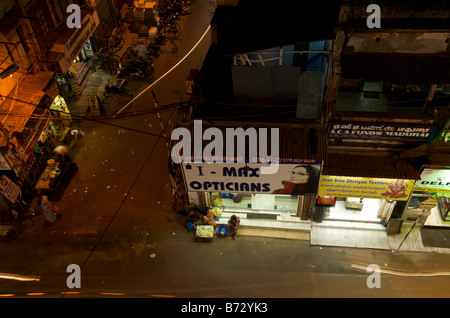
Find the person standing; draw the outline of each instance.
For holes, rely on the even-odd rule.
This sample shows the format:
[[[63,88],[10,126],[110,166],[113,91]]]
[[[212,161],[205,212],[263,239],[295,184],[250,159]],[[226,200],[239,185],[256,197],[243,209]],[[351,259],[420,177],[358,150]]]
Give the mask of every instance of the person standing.
[[[228,232],[231,236],[234,241],[235,239],[235,235],[237,234],[239,225],[240,223],[240,219],[238,216],[234,215],[232,215],[229,220],[228,223]]]
[[[51,224],[55,223],[59,218],[58,215],[56,215],[51,202],[49,200],[48,202],[48,197],[44,195],[40,198],[39,206],[40,210],[44,215],[47,221]]]

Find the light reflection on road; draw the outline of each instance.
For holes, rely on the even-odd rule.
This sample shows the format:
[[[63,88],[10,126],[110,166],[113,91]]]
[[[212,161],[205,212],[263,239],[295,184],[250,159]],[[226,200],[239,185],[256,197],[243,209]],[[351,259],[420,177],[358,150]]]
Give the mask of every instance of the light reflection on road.
[[[391,270],[384,268],[380,268],[379,272],[383,274],[388,274],[397,276],[416,277],[424,277],[445,276],[450,276],[450,271],[442,271],[424,272],[420,272],[396,270]],[[364,265],[366,264],[351,264],[351,267],[365,271],[366,271],[370,264]]]
[[[143,90],[124,106],[114,115],[114,117],[121,113],[124,109],[125,109],[133,102],[137,99],[144,93],[155,85],[166,76],[169,74],[181,64],[195,49],[201,42],[209,32],[211,26],[209,25],[203,34],[197,42],[184,57],[179,60],[176,64],[160,77],[147,87]]]

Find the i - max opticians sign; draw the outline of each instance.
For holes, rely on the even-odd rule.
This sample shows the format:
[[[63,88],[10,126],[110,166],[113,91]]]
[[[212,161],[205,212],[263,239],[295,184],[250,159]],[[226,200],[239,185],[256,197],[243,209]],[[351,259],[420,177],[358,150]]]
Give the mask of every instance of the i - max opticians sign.
[[[257,193],[297,195],[308,194],[316,195],[318,182],[321,168],[321,161],[309,160],[299,160],[294,163],[280,163],[277,173],[273,174],[261,174],[261,168],[266,164],[251,163],[182,163],[183,172],[186,185],[188,191],[205,192]]]
[[[408,198],[414,184],[414,180],[392,179],[380,179],[351,177],[321,176],[320,178],[318,194],[320,196],[351,197],[389,199],[406,201]]]
[[[334,123],[329,123],[328,128],[328,138],[351,139],[364,139],[387,140],[418,141],[430,141],[434,136],[437,130],[436,127],[412,125],[397,125],[360,122],[360,123],[355,122],[351,123],[345,122],[336,122]]]

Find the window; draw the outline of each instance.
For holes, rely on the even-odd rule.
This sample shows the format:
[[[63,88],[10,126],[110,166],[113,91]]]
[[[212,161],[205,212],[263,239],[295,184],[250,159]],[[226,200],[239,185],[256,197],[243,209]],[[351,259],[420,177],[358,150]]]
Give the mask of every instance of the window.
[[[49,32],[49,28],[44,14],[43,13],[42,9],[39,9],[37,13],[37,17],[39,20],[41,30],[44,36],[46,36]]]

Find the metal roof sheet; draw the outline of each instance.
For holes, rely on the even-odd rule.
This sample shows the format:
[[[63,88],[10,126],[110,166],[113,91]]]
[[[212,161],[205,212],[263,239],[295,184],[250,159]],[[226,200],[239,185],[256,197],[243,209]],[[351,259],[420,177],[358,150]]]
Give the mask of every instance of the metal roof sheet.
[[[325,160],[327,155],[327,151],[326,130],[322,128],[296,127],[283,127],[267,126],[267,127],[268,153],[271,153],[270,145],[271,141],[270,128],[279,128],[279,157],[285,159],[321,160]],[[251,123],[247,123],[246,125],[225,126],[213,126],[219,129],[224,137],[223,143],[224,147],[223,152],[225,156],[226,144],[226,128],[235,128],[242,127],[245,131],[248,127],[252,127]],[[193,144],[194,128],[193,124],[185,127],[190,131],[192,137],[191,140]],[[211,126],[203,122],[202,126],[203,132]],[[211,142],[210,140],[203,140],[203,148]],[[248,154],[248,142],[246,142],[246,154]],[[258,128],[263,128],[261,127],[255,127],[258,133]],[[173,145],[177,141],[172,141]]]
[[[328,154],[328,160],[323,163],[322,175],[355,177],[378,178],[407,179],[412,180],[416,180],[420,179],[419,171],[412,166],[407,161],[391,156],[372,156],[350,155]]]
[[[350,79],[383,80],[388,83],[395,84],[450,84],[450,54],[398,54],[354,53],[342,53],[341,57],[342,77]]]

